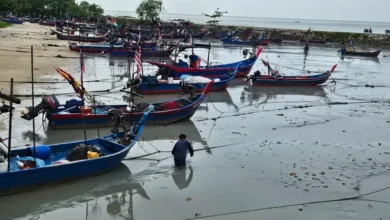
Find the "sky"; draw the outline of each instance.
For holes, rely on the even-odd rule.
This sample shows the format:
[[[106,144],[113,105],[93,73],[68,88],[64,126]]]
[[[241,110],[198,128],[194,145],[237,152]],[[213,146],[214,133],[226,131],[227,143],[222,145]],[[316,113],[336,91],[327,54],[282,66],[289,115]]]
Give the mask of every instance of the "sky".
[[[228,15],[234,16],[273,18],[307,19],[326,20],[364,21],[390,22],[389,9],[390,11],[390,0],[263,0],[180,0],[163,0],[163,4],[165,9],[164,13],[185,14],[192,14],[211,13],[217,8],[223,11],[228,11]],[[134,12],[139,4],[143,0],[86,0],[89,2],[99,4],[107,11],[127,11]]]

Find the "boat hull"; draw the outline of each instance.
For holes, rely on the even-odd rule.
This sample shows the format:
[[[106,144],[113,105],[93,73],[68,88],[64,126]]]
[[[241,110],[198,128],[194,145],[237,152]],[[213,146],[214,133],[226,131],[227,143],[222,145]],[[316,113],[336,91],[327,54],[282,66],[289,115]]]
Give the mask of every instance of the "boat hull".
[[[269,42],[268,40],[252,41],[242,41],[230,40],[227,39],[223,40],[224,45],[225,44],[236,45],[255,45],[266,46],[270,43]]]
[[[139,133],[129,146],[125,147],[116,143],[111,142],[102,138],[87,140],[88,145],[103,146],[105,152],[111,152],[110,154],[94,159],[82,160],[60,165],[47,165],[43,167],[24,170],[14,171],[4,173],[0,173],[0,195],[10,194],[29,189],[36,186],[44,184],[50,184],[65,181],[83,178],[90,176],[99,174],[113,169],[120,165],[122,161],[137,141],[141,133]],[[52,158],[58,159],[66,156],[70,149],[78,145],[86,143],[84,141],[78,141],[69,143],[50,145],[51,153],[47,161],[51,162]],[[12,157],[15,157],[16,155],[25,156],[26,148],[14,148],[12,152]]]
[[[124,49],[123,45],[112,45],[108,44],[94,45],[78,45],[75,43],[73,43],[69,45],[69,49],[72,51],[75,51],[80,52],[80,49],[82,52],[91,53],[100,53],[109,50],[112,46],[114,51],[118,51],[118,53],[123,52],[124,56],[126,52]],[[157,43],[157,42],[150,42],[145,43],[142,43],[140,44],[141,48],[151,48],[156,47]],[[136,43],[133,43],[132,46],[135,47],[137,46]],[[168,50],[163,51],[166,52],[168,52]],[[173,49],[171,52],[172,53]],[[162,51],[157,51],[160,52]]]
[[[174,84],[162,83],[158,82],[157,84],[153,83],[143,83],[139,85],[137,89],[139,93],[147,95],[158,94],[168,94],[177,93],[175,94],[182,92],[182,90],[179,84]],[[226,89],[228,86],[228,82],[215,82],[212,86],[210,91],[220,91]],[[207,83],[191,83],[191,86],[194,86],[193,91],[194,92],[202,92]]]
[[[251,70],[257,59],[255,56],[254,58],[230,64],[220,65],[211,66],[207,68],[205,67],[197,68],[179,67],[177,66],[148,61],[150,64],[170,69],[169,73],[169,77],[173,77],[175,79],[179,79],[183,74],[187,74],[193,76],[200,76],[208,78],[216,78],[221,76],[226,75],[235,71],[237,65],[242,62],[242,64],[239,68],[236,78],[239,77],[243,77],[249,74]]]
[[[77,36],[72,36],[60,34],[57,33],[57,38],[61,40],[77,41],[84,42],[104,42],[106,40],[105,36],[99,37],[95,37]]]
[[[309,40],[308,43],[315,44],[326,44],[326,40]],[[300,40],[301,43],[305,43],[308,41],[301,39],[303,40]]]
[[[354,51],[340,50],[341,55],[355,56],[370,57],[378,57],[378,56],[381,52],[381,50],[376,51],[372,52],[360,52]]]
[[[291,86],[289,87],[298,86],[316,86],[322,84],[326,82],[330,76],[331,75],[327,73],[323,73],[325,74],[321,74],[312,76],[298,76],[284,77],[264,76],[258,77],[252,80],[253,85],[264,86]]]
[[[164,50],[157,50],[155,51],[151,50],[149,51],[145,50],[141,50],[141,57],[167,57],[171,55],[174,49],[173,47],[172,49]],[[110,52],[112,56],[127,56],[134,57],[135,55],[135,51],[131,51],[122,49],[115,49]]]
[[[11,24],[22,24],[25,23],[21,20],[7,19],[1,19],[1,21]]]

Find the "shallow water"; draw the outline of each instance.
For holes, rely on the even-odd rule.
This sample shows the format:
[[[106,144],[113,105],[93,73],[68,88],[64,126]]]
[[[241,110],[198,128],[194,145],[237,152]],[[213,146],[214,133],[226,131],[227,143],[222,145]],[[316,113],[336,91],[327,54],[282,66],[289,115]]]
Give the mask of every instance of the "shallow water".
[[[389,113],[390,59],[381,54],[378,59],[346,57],[342,59],[337,55],[337,48],[312,47],[306,59],[299,45],[271,45],[263,50],[261,57],[278,66],[279,71],[286,74],[302,74],[302,69],[313,72],[323,72],[338,64],[336,71],[325,85],[312,88],[272,88],[252,87],[240,79],[234,80],[226,91],[211,93],[190,121],[164,126],[147,126],[140,142],[130,151],[128,158],[144,155],[158,150],[163,152],[135,160],[126,160],[122,166],[111,172],[82,180],[56,185],[47,186],[27,192],[5,197],[0,205],[2,219],[192,219],[197,214],[201,217],[248,210],[252,211],[212,217],[204,219],[260,219],[311,219],[314,214],[320,219],[386,219],[390,217],[387,206],[389,192],[385,191],[362,198],[370,201],[355,200],[303,206],[300,212],[298,206],[259,211],[260,208],[355,196],[388,186],[390,165]],[[98,93],[97,97],[106,103],[115,104],[126,103],[118,91],[124,84],[128,66],[126,60],[87,56],[85,60],[86,66],[85,80],[105,79],[105,82],[84,83],[88,91],[112,89],[109,93]],[[188,157],[188,167],[184,170],[176,170],[169,152],[180,133],[185,133],[197,150],[193,158]],[[84,139],[82,130],[51,130],[42,125],[41,118],[36,118],[37,143],[52,143]],[[18,113],[31,102],[25,99],[15,113],[13,131],[13,147],[31,143],[33,133],[31,123],[19,118]],[[217,47],[211,51],[210,61],[225,63],[232,62],[242,59],[242,48],[234,47],[229,48]],[[36,85],[36,93],[60,93],[73,92],[69,84]],[[150,102],[177,98],[179,95],[146,96],[137,100]],[[109,134],[109,128],[87,129],[88,138]],[[17,93],[29,94],[30,86],[16,85]],[[7,137],[7,123],[0,125],[0,137]],[[73,67],[66,66],[62,67],[71,73],[77,71],[77,61]],[[145,65],[144,73],[152,73],[156,68]],[[265,71],[263,64],[258,62],[252,72],[258,69]],[[195,50],[202,57],[207,57],[207,50]],[[57,95],[62,102],[71,96]],[[4,122],[8,115],[1,115]],[[50,77],[59,78],[54,73]]]

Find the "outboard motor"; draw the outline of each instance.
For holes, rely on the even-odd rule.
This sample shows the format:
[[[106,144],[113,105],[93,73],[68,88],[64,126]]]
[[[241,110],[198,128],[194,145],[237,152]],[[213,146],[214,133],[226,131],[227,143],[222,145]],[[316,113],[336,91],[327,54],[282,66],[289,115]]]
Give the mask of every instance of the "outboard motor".
[[[30,120],[38,116],[42,111],[43,110],[52,110],[52,111],[56,110],[59,106],[60,104],[58,100],[54,95],[49,95],[51,96],[44,96],[41,103],[34,107],[32,106],[28,107],[22,112],[22,116],[21,116],[23,119]]]

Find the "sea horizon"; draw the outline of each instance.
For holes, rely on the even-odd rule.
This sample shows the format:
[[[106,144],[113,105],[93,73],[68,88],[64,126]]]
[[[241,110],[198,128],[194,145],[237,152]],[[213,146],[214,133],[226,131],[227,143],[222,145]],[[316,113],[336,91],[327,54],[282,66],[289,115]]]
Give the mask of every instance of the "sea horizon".
[[[369,20],[365,21],[361,20],[347,20],[327,19],[318,19],[312,18],[314,19],[304,18],[292,18],[272,17],[248,16],[232,15],[231,15],[227,14],[222,17],[222,20],[224,17],[237,18],[251,18],[268,19],[287,20],[302,21],[300,20],[307,21],[316,21],[337,22],[351,22],[362,23],[360,22],[369,23],[383,23],[390,24],[390,20],[388,21],[377,21]],[[123,13],[136,15],[134,16],[137,17],[137,13],[134,11],[111,10],[105,10],[105,16],[106,15],[112,15],[112,13],[106,13],[107,12],[113,12],[122,14]],[[162,12],[161,15],[167,15],[171,16],[175,15],[182,16],[205,16],[202,14],[194,14],[174,13],[166,13]]]
[[[305,19],[279,18],[253,17],[243,16],[238,16],[224,15],[221,19],[220,25],[226,25],[264,28],[285,29],[291,29],[306,30],[310,28],[313,30],[322,31],[347,32],[356,33],[363,33],[364,28],[372,28],[373,33],[384,34],[386,29],[390,29],[390,22],[364,21],[339,20],[311,19],[303,18]],[[205,24],[209,18],[201,14],[161,13],[161,18],[166,21],[177,19],[189,20],[198,24]],[[104,14],[115,16],[128,16],[137,17],[136,12],[126,11],[115,11],[107,10]]]

